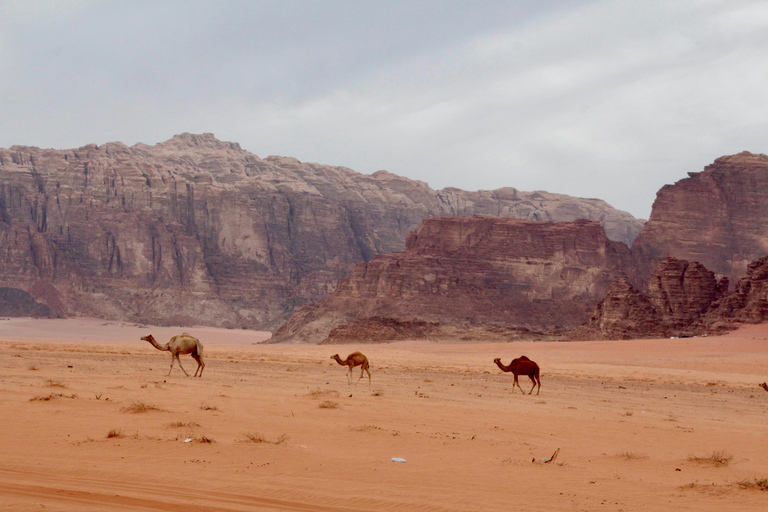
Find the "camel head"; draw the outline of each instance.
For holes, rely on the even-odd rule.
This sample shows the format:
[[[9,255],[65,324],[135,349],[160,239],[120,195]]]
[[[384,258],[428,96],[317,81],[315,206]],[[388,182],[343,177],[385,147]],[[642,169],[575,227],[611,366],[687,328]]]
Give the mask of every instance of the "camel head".
[[[148,335],[141,337],[141,340],[151,342],[152,339],[153,341],[153,337],[150,333],[150,335]]]
[[[329,358],[332,359],[333,359],[338,361],[340,358],[341,357],[337,354],[335,354]]]
[[[501,361],[500,358],[495,358],[494,361],[494,363],[498,364],[496,365],[500,364]]]

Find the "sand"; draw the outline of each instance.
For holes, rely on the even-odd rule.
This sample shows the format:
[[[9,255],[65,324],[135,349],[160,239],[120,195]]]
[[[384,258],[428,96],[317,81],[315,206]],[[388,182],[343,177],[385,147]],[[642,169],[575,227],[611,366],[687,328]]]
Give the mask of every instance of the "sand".
[[[203,378],[185,377],[177,366],[167,378],[171,356],[138,339],[149,332],[162,342],[183,329],[147,327],[94,320],[1,319],[0,330],[0,511],[94,511],[117,510],[168,511],[477,511],[500,510],[551,511],[677,511],[768,510],[768,494],[754,485],[768,476],[768,393],[757,385],[768,379],[768,326],[751,326],[722,337],[608,342],[475,344],[400,343],[368,346],[307,346],[254,344],[267,338],[269,333],[205,328],[184,328],[204,342],[206,365]],[[542,372],[541,394],[524,395],[512,388],[512,376],[501,372],[491,361],[498,356],[506,363],[523,353],[540,364]],[[360,349],[370,358],[373,378],[348,386],[344,369],[328,357]],[[186,369],[193,373],[197,364],[188,356],[181,356]],[[526,377],[520,383],[527,393],[531,383]],[[560,449],[554,462],[543,462]]]

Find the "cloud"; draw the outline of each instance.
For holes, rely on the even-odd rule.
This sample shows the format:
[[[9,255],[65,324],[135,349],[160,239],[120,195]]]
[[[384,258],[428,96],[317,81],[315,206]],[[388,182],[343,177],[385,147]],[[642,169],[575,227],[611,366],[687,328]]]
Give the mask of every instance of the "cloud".
[[[278,154],[370,172],[383,169],[427,182],[435,188],[491,189],[506,186],[601,198],[640,217],[647,217],[656,191],[721,156],[745,150],[763,152],[768,110],[762,87],[768,77],[768,6],[761,2],[526,2],[261,2],[84,2],[9,14],[7,2],[0,7],[0,98],[0,147],[18,144],[63,147],[112,141],[156,143],[182,131],[212,132],[262,156]]]

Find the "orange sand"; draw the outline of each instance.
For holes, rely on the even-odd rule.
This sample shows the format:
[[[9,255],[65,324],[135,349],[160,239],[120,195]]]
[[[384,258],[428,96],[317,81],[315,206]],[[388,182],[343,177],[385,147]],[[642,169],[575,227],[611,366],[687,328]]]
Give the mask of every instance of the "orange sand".
[[[723,337],[611,342],[477,344],[402,343],[367,346],[253,345],[269,335],[250,331],[188,328],[205,344],[206,368],[202,379],[186,378],[178,368],[166,378],[171,358],[138,338],[151,332],[162,344],[183,329],[151,328],[93,320],[50,320],[0,319],[0,511],[99,511],[112,510],[210,512],[279,510],[302,511],[463,511],[467,510],[584,511],[768,511],[768,493],[739,484],[768,478],[768,393],[756,385],[768,379],[768,326],[752,326]],[[523,353],[540,364],[542,371],[541,395],[512,394],[512,375],[503,373],[491,362],[498,356],[505,363]],[[370,358],[373,383],[346,384],[343,368],[328,358],[336,352],[345,355],[359,348]],[[714,454],[732,457],[721,467],[707,460]],[[189,356],[181,358],[190,374],[197,366]],[[561,452],[552,464],[541,463],[559,447]],[[520,383],[527,392],[531,383],[526,377]],[[146,412],[130,412],[138,406],[150,407]]]

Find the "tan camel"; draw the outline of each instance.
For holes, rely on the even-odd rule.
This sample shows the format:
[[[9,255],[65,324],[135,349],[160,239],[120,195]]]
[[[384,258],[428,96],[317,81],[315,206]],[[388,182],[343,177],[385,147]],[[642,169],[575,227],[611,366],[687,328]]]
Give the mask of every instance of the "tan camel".
[[[202,377],[203,370],[205,366],[203,359],[203,346],[201,342],[187,333],[171,337],[167,344],[161,345],[156,341],[152,335],[143,336],[141,340],[147,341],[158,350],[171,352],[172,357],[171,364],[168,376],[170,376],[173,366],[174,360],[178,361],[180,367],[187,377],[189,375],[183,367],[178,355],[189,354],[198,362],[198,367],[194,375]]]
[[[369,379],[369,386],[371,382],[371,374],[369,370],[369,362],[366,356],[361,353],[356,351],[348,355],[345,360],[341,360],[338,354],[331,356],[331,358],[337,361],[340,365],[349,367],[347,374],[349,385],[352,381],[352,371],[354,367],[361,366],[361,373],[358,381],[363,378],[363,373],[367,372]]]
[[[513,393],[515,384],[520,389],[523,394],[524,392],[520,386],[518,379],[518,375],[528,375],[533,382],[533,386],[528,394],[531,394],[538,382],[537,396],[539,393],[541,384],[540,381],[540,370],[538,365],[524,355],[519,358],[513,359],[508,367],[502,364],[500,358],[493,359],[494,361],[501,370],[505,372],[512,372],[514,376],[513,387]]]

